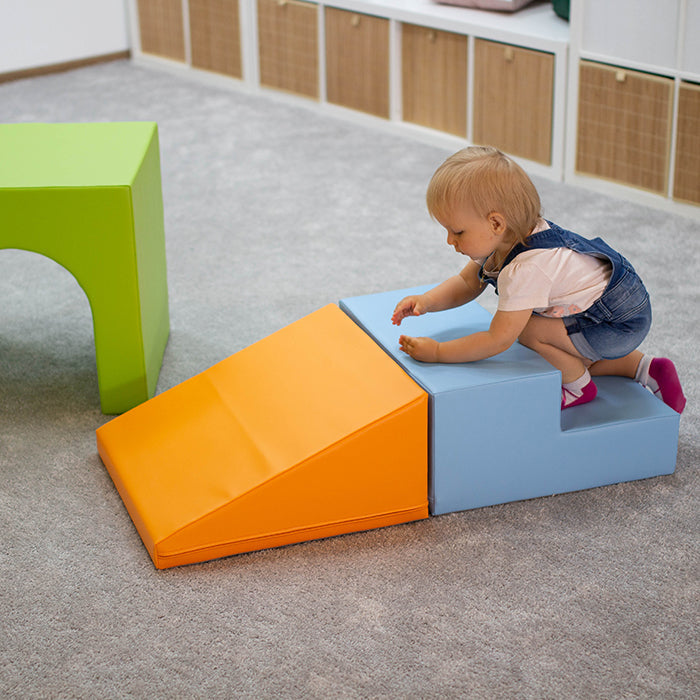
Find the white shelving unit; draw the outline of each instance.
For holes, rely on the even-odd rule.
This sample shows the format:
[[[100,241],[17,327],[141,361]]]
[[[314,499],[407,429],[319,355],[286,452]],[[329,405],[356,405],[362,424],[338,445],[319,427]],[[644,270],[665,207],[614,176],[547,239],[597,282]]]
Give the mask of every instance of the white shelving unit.
[[[133,45],[132,54],[135,61],[181,72],[188,72],[201,79],[234,88],[260,91],[344,118],[381,128],[401,131],[423,141],[458,148],[470,141],[472,124],[468,121],[466,139],[401,121],[401,24],[407,23],[466,36],[468,41],[468,94],[467,115],[473,112],[473,48],[475,39],[485,39],[553,54],[554,60],[554,97],[552,107],[552,149],[550,165],[518,158],[531,172],[562,180],[564,173],[564,164],[569,33],[568,23],[555,15],[550,4],[546,2],[536,3],[516,13],[496,13],[436,4],[428,0],[305,0],[318,8],[319,50],[319,80],[320,94],[318,102],[267,89],[259,85],[259,52],[257,26],[257,0],[239,0],[243,80],[222,77],[192,68],[187,38],[185,63],[172,61],[144,53],[139,42],[138,13],[137,0],[128,0],[132,27]],[[324,8],[333,8],[385,18],[389,21],[390,51],[390,118],[385,120],[329,103],[326,98]],[[189,11],[189,0],[182,0],[183,23],[187,26]]]
[[[673,178],[680,85],[700,82],[700,45],[695,38],[700,34],[700,0],[576,0],[572,0],[570,23],[556,16],[550,2],[536,2],[515,13],[489,12],[445,5],[426,0],[304,0],[306,7],[316,5],[318,32],[318,101],[261,86],[257,21],[257,0],[238,0],[242,74],[240,80],[192,67],[188,28],[190,0],[169,0],[181,4],[185,37],[185,62],[168,60],[141,51],[137,0],[127,0],[132,30],[132,56],[136,62],[171,70],[224,87],[255,91],[345,119],[404,134],[416,139],[456,149],[472,141],[474,104],[482,96],[474,94],[474,47],[479,38],[550,54],[553,58],[553,83],[550,163],[516,158],[531,172],[700,219],[700,206],[673,200]],[[578,119],[579,65],[582,60],[672,79],[674,88],[668,186],[663,195],[576,171]],[[404,23],[459,35],[467,38],[467,121],[464,138],[404,121],[402,113],[402,27]],[[389,22],[389,119],[333,104],[327,100],[325,16],[327,7],[382,18]],[[295,4],[298,0],[278,0]]]
[[[673,200],[678,117],[679,91],[683,82],[700,83],[700,45],[697,40],[700,30],[700,0],[614,0],[574,0],[571,4],[570,63],[569,67],[565,181],[571,183],[700,219],[700,206]],[[580,61],[590,61],[622,70],[630,70],[673,80],[673,92],[668,184],[666,194],[654,194],[638,188],[581,174],[576,169],[576,156],[578,129],[579,70]]]

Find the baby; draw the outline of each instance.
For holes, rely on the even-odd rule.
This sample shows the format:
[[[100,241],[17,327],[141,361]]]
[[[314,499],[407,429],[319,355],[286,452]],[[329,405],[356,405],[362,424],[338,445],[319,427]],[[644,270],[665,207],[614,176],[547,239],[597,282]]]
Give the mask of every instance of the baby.
[[[400,348],[416,360],[427,362],[462,363],[491,357],[509,348],[516,340],[540,354],[562,373],[562,409],[592,401],[598,392],[591,376],[618,375],[635,379],[680,414],[687,403],[674,365],[669,359],[645,355],[637,349],[650,330],[652,309],[646,288],[630,263],[599,238],[589,240],[543,219],[538,191],[520,166],[493,147],[469,147],[451,156],[434,173],[426,193],[429,214],[447,230],[447,243],[471,259],[462,271],[424,294],[406,297],[396,306],[391,321],[399,326],[404,318],[457,307],[475,299],[489,284],[494,286],[499,297],[498,307],[488,330],[442,343],[427,337],[400,336]]]

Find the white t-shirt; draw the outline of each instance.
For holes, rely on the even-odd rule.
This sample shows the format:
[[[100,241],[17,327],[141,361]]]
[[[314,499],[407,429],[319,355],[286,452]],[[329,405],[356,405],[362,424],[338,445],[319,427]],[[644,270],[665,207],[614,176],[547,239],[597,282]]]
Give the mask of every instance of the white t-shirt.
[[[612,267],[608,260],[576,252],[563,246],[558,248],[526,250],[520,254],[498,274],[497,283],[499,297],[498,311],[515,311],[531,309],[540,315],[557,318],[573,315],[587,309],[601,297],[610,279]],[[550,228],[542,218],[532,233]],[[480,265],[484,260],[476,260]]]
[[[601,297],[609,281],[612,270],[609,261],[573,251],[567,248],[530,249],[520,254],[500,272],[497,283],[499,295],[498,309],[504,311],[532,309],[540,315],[557,318],[573,315],[587,309]]]

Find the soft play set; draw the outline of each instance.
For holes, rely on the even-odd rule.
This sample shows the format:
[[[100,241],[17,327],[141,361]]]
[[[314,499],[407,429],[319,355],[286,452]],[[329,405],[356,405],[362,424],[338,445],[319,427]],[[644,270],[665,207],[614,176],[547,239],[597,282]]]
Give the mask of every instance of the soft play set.
[[[155,397],[154,393],[169,329],[162,200],[157,129],[154,123],[5,125],[0,127],[0,210],[4,215],[0,247],[31,250],[50,257],[73,273],[90,300],[93,316],[99,386],[103,413],[122,413],[97,430],[97,448],[156,567],[165,568],[250,551],[417,520],[439,514],[672,473],[675,467],[680,416],[633,381],[617,377],[597,377],[598,397],[588,404],[560,411],[561,377],[540,355],[518,344],[490,360],[455,365],[418,363],[400,351],[391,313],[399,299],[426,287],[356,297],[329,304]],[[405,320],[402,331],[446,340],[488,328],[491,315],[475,302],[456,309]]]

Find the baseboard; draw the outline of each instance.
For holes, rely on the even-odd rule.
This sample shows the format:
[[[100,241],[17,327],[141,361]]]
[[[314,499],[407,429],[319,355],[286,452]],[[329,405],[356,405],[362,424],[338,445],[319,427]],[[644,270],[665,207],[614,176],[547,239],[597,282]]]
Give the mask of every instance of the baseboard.
[[[0,83],[2,83],[56,73],[64,72],[96,64],[109,62],[117,60],[129,59],[131,56],[131,50],[126,50],[82,59],[53,64],[15,71],[0,73]]]

